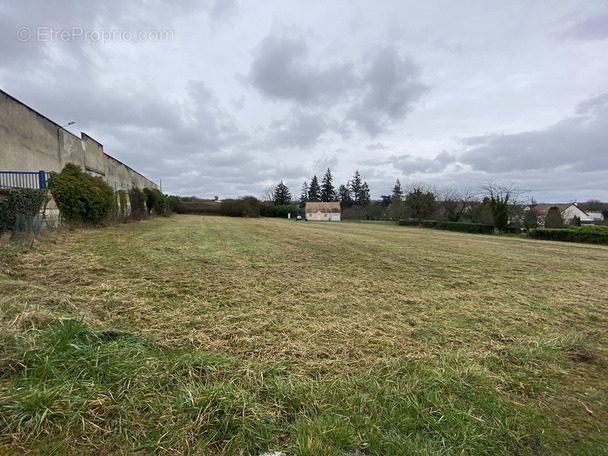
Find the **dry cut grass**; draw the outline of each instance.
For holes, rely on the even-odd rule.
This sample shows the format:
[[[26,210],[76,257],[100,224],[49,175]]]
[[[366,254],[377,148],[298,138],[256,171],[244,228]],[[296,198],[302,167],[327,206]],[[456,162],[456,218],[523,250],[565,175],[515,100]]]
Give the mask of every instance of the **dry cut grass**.
[[[9,290],[61,315],[81,315],[98,326],[141,333],[171,345],[190,345],[269,362],[284,361],[304,371],[326,367],[370,367],[398,358],[431,359],[456,348],[477,357],[502,348],[506,343],[523,345],[559,339],[570,333],[596,340],[606,319],[606,290],[608,283],[605,268],[608,251],[605,247],[549,243],[386,226],[298,223],[277,220],[182,217],[121,226],[108,230],[62,233],[38,249],[21,256],[19,269],[25,280],[9,283]]]

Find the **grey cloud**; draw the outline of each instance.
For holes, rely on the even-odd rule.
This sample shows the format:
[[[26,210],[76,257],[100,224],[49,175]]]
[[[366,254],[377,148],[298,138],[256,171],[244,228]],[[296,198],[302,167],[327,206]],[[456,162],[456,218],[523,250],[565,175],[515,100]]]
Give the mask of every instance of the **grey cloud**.
[[[353,126],[361,127],[372,136],[376,136],[395,122],[403,120],[412,109],[414,105],[430,88],[420,81],[419,69],[409,56],[403,56],[392,46],[383,47],[370,52],[363,62],[335,63],[324,68],[311,61],[307,42],[304,37],[296,37],[271,35],[263,39],[255,53],[255,58],[245,79],[267,98],[296,102],[302,105],[325,106],[337,116],[341,107],[347,112],[334,128],[343,136],[348,136]]]
[[[374,144],[369,144],[365,146],[365,149],[370,151],[383,150],[387,149],[387,147],[381,143],[376,143]]]
[[[423,173],[436,173],[445,170],[448,165],[455,163],[456,159],[453,155],[446,151],[441,151],[436,157],[431,159],[423,157],[412,156],[407,154],[401,155],[393,155],[389,157],[387,161],[395,168],[406,174]]]
[[[585,40],[589,41],[594,40],[603,40],[608,38],[608,11],[595,16],[587,18],[569,27],[561,33],[561,37],[568,39]]]
[[[113,87],[109,88],[98,85],[90,87],[91,80],[77,82],[76,80],[63,91],[48,91],[43,87],[33,88],[33,97],[37,100],[36,108],[52,117],[65,120],[75,120],[78,128],[101,140],[101,135],[120,137],[130,141],[137,137],[137,143],[143,148],[161,153],[178,149],[183,152],[188,153],[215,151],[231,142],[238,142],[241,134],[235,121],[222,106],[217,96],[202,81],[192,81],[188,83],[187,98],[181,101],[170,101],[147,86],[133,87]],[[62,77],[70,80],[69,73],[63,73]],[[60,106],[60,114],[56,109]]]
[[[180,123],[178,134],[188,139],[199,147],[205,147],[212,150],[237,139],[240,135],[237,123],[222,107],[220,102],[215,93],[211,90],[201,81],[190,81],[188,89],[189,98],[182,107]]]
[[[471,165],[475,170],[481,170],[491,173],[505,172],[521,170],[547,170],[559,167],[566,167],[574,171],[586,172],[601,169],[608,169],[608,156],[606,149],[608,142],[608,97],[604,94],[579,104],[576,111],[585,114],[565,119],[544,130],[523,132],[512,134],[492,134],[464,139],[465,150],[458,159],[463,163]]]
[[[309,103],[321,100],[333,99],[348,88],[352,83],[353,78],[351,65],[335,64],[325,68],[318,68],[307,60],[308,54],[308,46],[304,37],[300,36],[293,37],[270,35],[262,40],[255,52],[255,58],[251,66],[247,79],[263,94],[272,99],[294,100],[303,103]]]
[[[379,49],[372,53],[370,64],[362,79],[363,90],[362,97],[350,110],[348,117],[366,130],[372,137],[385,130],[392,122],[403,120],[412,109],[414,104],[430,89],[419,80],[419,71],[412,59],[408,56],[402,57],[394,47],[390,46]]]
[[[578,104],[576,108],[576,114],[590,114],[605,115],[608,110],[608,92],[594,97],[584,101]]]
[[[238,0],[216,0],[213,4],[210,9],[210,13],[211,17],[218,19],[225,19],[230,17],[235,14],[238,8]]]
[[[313,172],[307,179],[309,182],[313,175],[317,175],[320,182],[322,177],[328,168],[335,171],[338,167],[339,162],[338,158],[335,154],[334,156],[324,156],[318,159],[313,162],[312,169]],[[334,182],[334,186],[337,187],[336,182]]]
[[[327,125],[322,115],[314,113],[308,113],[297,110],[293,113],[291,117],[285,120],[276,120],[271,123],[270,128],[270,142],[281,147],[307,147],[316,143],[321,135],[327,130]]]

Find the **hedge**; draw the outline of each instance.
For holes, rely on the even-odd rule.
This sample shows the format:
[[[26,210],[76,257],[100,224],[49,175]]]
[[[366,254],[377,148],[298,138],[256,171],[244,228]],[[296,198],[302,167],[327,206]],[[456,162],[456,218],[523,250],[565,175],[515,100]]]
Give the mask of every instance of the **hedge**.
[[[224,200],[219,204],[220,214],[225,216],[240,217],[260,217],[260,208],[261,204],[258,199],[252,196],[246,196],[236,199],[228,199]]]
[[[438,221],[436,220],[424,220],[422,223],[422,227],[427,228],[433,228],[437,227],[438,223]]]
[[[413,221],[405,219],[399,219],[398,221],[398,225],[403,226],[417,226],[417,223]]]
[[[476,223],[450,222],[446,222],[443,226],[445,230],[477,234],[493,234],[494,230],[494,226]]]
[[[275,205],[263,204],[260,208],[260,215],[263,217],[270,217],[287,218],[290,213],[295,219],[295,216],[300,214],[300,210],[297,206],[289,205]]]
[[[220,215],[220,203],[213,200],[205,200],[194,197],[178,197],[177,206],[176,204],[175,212],[182,214],[212,215]]]
[[[539,228],[530,230],[528,234],[530,238],[544,240],[558,241],[608,245],[608,227],[604,226],[597,226],[587,226],[565,229]]]
[[[24,188],[22,189],[14,189],[2,190],[0,193],[0,232],[12,230],[18,218],[23,217],[31,217],[38,214],[46,199],[46,190]]]

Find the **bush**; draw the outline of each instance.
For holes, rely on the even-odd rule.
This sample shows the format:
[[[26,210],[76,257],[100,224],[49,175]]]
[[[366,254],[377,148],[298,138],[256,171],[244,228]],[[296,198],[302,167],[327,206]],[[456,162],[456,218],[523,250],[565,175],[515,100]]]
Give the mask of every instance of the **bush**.
[[[438,223],[438,221],[436,220],[425,220],[422,222],[422,226],[425,228],[433,228],[437,227]]]
[[[297,206],[291,205],[280,205],[262,204],[260,208],[260,215],[263,217],[270,217],[287,218],[289,213],[294,217],[302,212],[300,210]]]
[[[100,177],[94,177],[84,172],[76,165],[68,163],[60,173],[52,173],[53,185],[51,192],[58,207],[63,217],[70,222],[79,222],[89,224],[97,224],[110,214],[116,205],[114,190]]]
[[[254,196],[247,196],[236,199],[230,199],[224,200],[219,204],[220,208],[220,214],[225,216],[242,217],[260,217],[260,202]]]
[[[608,245],[608,227],[592,225],[593,226],[584,226],[579,228],[563,229],[539,228],[530,230],[529,237],[533,239],[549,240],[553,241],[572,242]]]
[[[150,214],[153,212],[157,215],[166,215],[167,210],[168,206],[167,198],[159,189],[154,189],[144,188],[143,191],[146,197],[146,206],[148,214]]]
[[[25,217],[33,217],[38,214],[46,199],[46,190],[24,188],[22,189],[11,189],[5,190],[0,193],[0,232],[11,230],[14,228],[17,219]]]
[[[443,226],[445,230],[461,232],[476,234],[493,234],[494,230],[494,226],[483,224],[475,223],[449,222],[446,222]]]

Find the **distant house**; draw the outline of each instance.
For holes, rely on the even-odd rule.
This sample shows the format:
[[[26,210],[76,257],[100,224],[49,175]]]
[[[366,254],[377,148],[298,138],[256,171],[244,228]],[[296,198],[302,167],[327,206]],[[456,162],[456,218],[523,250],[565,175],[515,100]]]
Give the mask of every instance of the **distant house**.
[[[540,226],[544,226],[545,219],[549,211],[553,207],[557,207],[565,224],[568,224],[574,217],[578,217],[582,224],[594,224],[594,219],[588,215],[585,211],[581,210],[575,203],[569,203],[567,204],[538,204],[532,208],[538,213],[539,223]]]
[[[604,219],[604,214],[600,211],[586,211],[587,215],[588,213],[589,218],[595,221],[603,221]]]
[[[339,202],[307,202],[305,208],[306,216],[306,220],[325,221],[341,221],[341,211]]]

